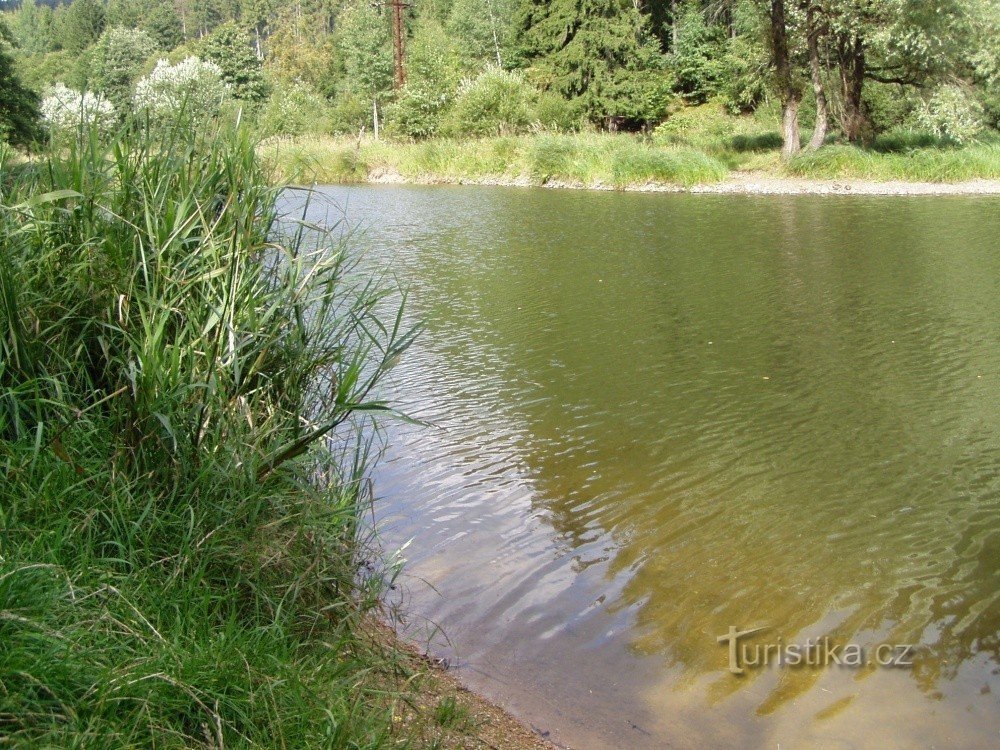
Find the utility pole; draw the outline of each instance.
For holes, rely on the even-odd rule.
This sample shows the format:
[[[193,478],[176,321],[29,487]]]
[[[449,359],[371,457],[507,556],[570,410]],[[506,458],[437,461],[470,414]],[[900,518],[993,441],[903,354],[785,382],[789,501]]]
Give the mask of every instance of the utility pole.
[[[410,5],[399,0],[390,0],[389,4],[392,9],[392,18],[395,74],[395,87],[398,89],[403,87],[406,81],[405,68],[405,36],[404,9]]]

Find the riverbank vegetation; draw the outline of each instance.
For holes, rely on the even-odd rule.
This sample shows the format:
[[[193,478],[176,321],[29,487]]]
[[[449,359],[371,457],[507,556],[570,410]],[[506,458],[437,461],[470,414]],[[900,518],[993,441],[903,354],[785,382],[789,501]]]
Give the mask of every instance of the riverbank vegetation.
[[[255,157],[255,143],[245,131],[215,124],[197,129],[182,121],[152,130],[136,122],[108,135],[86,127],[29,161],[11,165],[0,149],[0,731],[6,742],[27,747],[385,747],[393,742],[393,696],[384,677],[395,669],[390,652],[372,645],[359,625],[375,605],[386,576],[358,530],[366,502],[364,417],[384,409],[374,390],[411,338],[392,318],[380,319],[394,291],[357,272],[339,244],[308,240],[297,223],[278,220],[275,190]]]
[[[532,182],[548,178],[615,185],[653,180],[681,184],[718,178],[719,166],[779,175],[940,181],[997,177],[995,153],[1000,115],[1000,9],[991,0],[772,0],[649,0],[637,3],[614,0],[431,0],[397,6],[348,0],[157,2],[149,0],[26,0],[7,4],[0,62],[7,139],[28,148],[54,119],[52,101],[72,102],[97,116],[119,118],[136,109],[163,120],[181,105],[196,114],[236,109],[261,137],[308,140],[280,150],[282,171],[301,176],[306,161],[319,179],[363,179],[364,172],[432,175],[451,180],[502,176]],[[46,99],[41,123],[31,116]]]

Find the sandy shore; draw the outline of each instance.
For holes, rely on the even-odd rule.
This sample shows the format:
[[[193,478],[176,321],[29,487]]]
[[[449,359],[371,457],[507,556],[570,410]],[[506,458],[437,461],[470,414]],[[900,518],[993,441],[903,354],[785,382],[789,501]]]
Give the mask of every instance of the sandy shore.
[[[853,195],[876,196],[963,195],[1000,195],[1000,180],[988,180],[982,179],[956,183],[948,183],[853,180],[822,180],[788,177],[779,177],[757,172],[735,172],[721,182],[688,187],[663,183],[647,183],[621,187],[599,183],[593,184],[552,180],[540,184],[527,177],[510,178],[503,176],[479,178],[455,178],[433,175],[417,178],[408,178],[394,171],[384,170],[371,173],[367,182],[376,184],[479,185],[521,187],[542,187],[556,189],[581,189],[610,191],[761,195]]]

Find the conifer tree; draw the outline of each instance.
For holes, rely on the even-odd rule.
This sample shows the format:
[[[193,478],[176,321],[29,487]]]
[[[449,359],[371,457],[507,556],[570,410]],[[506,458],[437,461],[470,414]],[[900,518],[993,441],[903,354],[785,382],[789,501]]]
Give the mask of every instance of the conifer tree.
[[[670,87],[664,73],[665,61],[658,42],[649,30],[648,20],[631,0],[522,0],[518,21],[520,57],[530,65],[533,76],[541,85],[571,100],[579,100],[590,120],[612,129],[622,125],[639,125],[658,119],[665,109]]]

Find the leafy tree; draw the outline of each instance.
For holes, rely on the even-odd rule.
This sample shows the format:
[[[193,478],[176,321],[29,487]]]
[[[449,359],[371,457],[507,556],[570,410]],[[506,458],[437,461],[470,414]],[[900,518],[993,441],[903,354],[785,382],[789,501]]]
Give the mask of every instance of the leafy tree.
[[[514,0],[454,0],[449,16],[447,25],[448,31],[458,39],[467,57],[476,60],[491,60],[498,66],[505,66],[511,61],[510,48],[513,38]]]
[[[373,129],[377,136],[379,125],[379,108],[391,93],[394,68],[388,25],[385,18],[370,4],[362,0],[346,7],[338,16],[338,45],[346,78],[346,89],[360,98],[362,97],[371,103]]]
[[[144,64],[157,49],[157,45],[149,34],[141,30],[113,27],[105,31],[95,48],[92,60],[92,77],[91,82],[94,89],[105,96],[120,114],[127,112],[131,103],[133,85],[140,73]]]
[[[105,27],[105,9],[103,3],[99,0],[75,0],[61,11],[61,26],[58,31],[59,41],[62,47],[72,52],[79,53],[98,40]]]
[[[407,81],[389,115],[393,128],[400,133],[413,137],[426,137],[438,132],[444,113],[453,101],[460,81],[461,56],[440,23],[431,17],[420,22],[408,47],[407,70]]]
[[[802,87],[794,69],[791,46],[793,33],[790,16],[786,8],[785,0],[770,0],[769,10],[771,50],[775,76],[775,84],[780,98],[782,111],[781,122],[782,148],[781,153],[782,159],[789,160],[800,151],[799,107],[802,99]]]
[[[669,94],[669,82],[664,73],[665,59],[648,28],[648,19],[640,13],[631,0],[522,0],[518,21],[520,57],[531,65],[533,76],[544,88],[553,90],[568,99],[579,100],[589,119],[613,128],[621,124],[641,124],[659,118],[665,110]]]
[[[37,137],[37,125],[39,116],[38,99],[36,94],[23,86],[15,72],[13,59],[4,46],[12,41],[11,33],[0,19],[0,140],[5,140],[17,145],[27,145]]]
[[[13,14],[11,30],[14,40],[20,52],[26,55],[38,55],[49,51],[52,47],[52,9],[46,5],[38,6],[35,0],[24,0],[18,10]]]
[[[146,0],[108,0],[106,10],[106,26],[117,26],[125,28],[135,28],[139,26],[146,14],[158,5],[170,5],[169,1],[165,3],[157,3]]]
[[[249,36],[233,22],[227,22],[216,29],[205,41],[203,46],[206,59],[218,65],[222,72],[223,79],[230,87],[235,98],[255,105],[264,100],[268,93],[268,86],[263,73],[261,61],[256,55]]]
[[[254,48],[258,59],[264,60],[263,40],[269,29],[274,13],[277,0],[240,0],[240,19],[250,30],[252,35]]]

